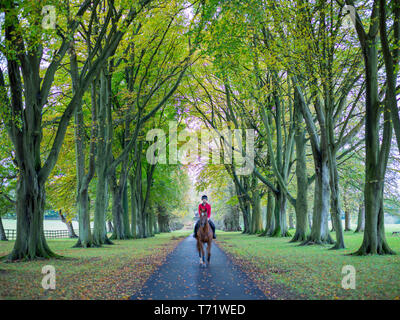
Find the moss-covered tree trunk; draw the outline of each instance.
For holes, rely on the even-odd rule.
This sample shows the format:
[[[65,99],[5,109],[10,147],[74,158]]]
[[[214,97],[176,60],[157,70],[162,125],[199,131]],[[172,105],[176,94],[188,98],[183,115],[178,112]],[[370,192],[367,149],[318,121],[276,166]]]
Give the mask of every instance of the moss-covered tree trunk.
[[[380,126],[381,104],[379,100],[378,87],[378,81],[377,22],[373,21],[367,36],[365,33],[364,43],[362,44],[366,74],[366,117],[365,128],[366,132],[365,139],[366,156],[365,169],[364,201],[365,207],[365,230],[362,245],[355,254],[357,255],[380,254],[394,254],[388,245],[386,240],[384,226],[383,194],[385,174],[391,145],[392,131],[392,124],[390,120],[390,110],[387,104],[389,100],[386,100],[383,112],[384,116],[383,123],[383,134],[380,138]],[[377,5],[374,9],[374,14],[378,9]]]
[[[295,125],[296,129],[295,134],[296,158],[296,170],[297,188],[296,207],[295,205],[296,223],[295,233],[291,241],[292,242],[298,241],[302,242],[306,240],[309,231],[308,218],[308,205],[307,198],[308,182],[306,162],[306,143],[304,122],[299,103],[298,94],[295,92]]]
[[[243,216],[243,220],[244,226],[243,233],[247,233],[247,234],[251,233],[251,209],[248,201],[244,200],[242,206],[241,204],[241,209]]]
[[[108,186],[106,177],[104,173],[105,167],[99,164],[98,168],[102,168],[104,170],[99,172],[103,172],[103,174],[98,174],[97,181],[96,196],[95,201],[94,218],[93,241],[97,246],[101,246],[103,244],[112,244],[112,241],[107,237],[106,226],[106,213],[107,209],[106,206],[108,195]],[[111,221],[108,222],[111,223]]]
[[[79,222],[79,233],[78,240],[74,247],[84,247],[84,248],[96,246],[93,240],[91,232],[90,223],[89,196],[89,185],[94,175],[95,167],[95,138],[97,131],[94,125],[96,118],[96,106],[92,104],[92,124],[90,148],[89,162],[87,172],[86,171],[86,142],[85,121],[83,113],[82,103],[81,102],[77,104],[74,117],[75,123],[75,139],[77,183],[77,192],[76,194],[77,210]],[[73,92],[76,93],[79,89],[79,77],[77,55],[74,47],[72,44],[70,51],[70,71],[72,82]],[[96,98],[92,86],[92,102],[93,104]]]
[[[326,158],[322,161],[318,161],[315,163],[316,167],[315,187],[314,194],[314,199],[313,218],[311,232],[307,239],[303,244],[333,244],[333,241],[330,235],[329,231],[328,222],[328,218],[330,207],[330,194],[329,175],[327,159]]]
[[[75,247],[81,247],[86,248],[96,246],[93,242],[90,225],[90,219],[89,202],[88,189],[83,189],[85,190],[79,189],[77,197],[77,209],[79,225],[79,235],[77,243],[76,242]]]
[[[123,214],[123,218],[124,228],[126,228],[126,237],[128,238],[132,238],[131,231],[130,233],[131,230],[129,218],[129,214],[128,195],[128,187],[127,180],[124,185],[122,196]]]
[[[93,241],[97,246],[101,246],[103,244],[112,244],[111,240],[107,237],[106,228],[106,215],[108,199],[108,191],[107,172],[111,149],[111,125],[110,127],[111,117],[110,96],[111,80],[110,76],[107,77],[105,73],[106,69],[101,71],[99,84],[100,84],[98,96],[99,96],[98,103],[96,97],[95,83],[92,84],[92,103],[95,103],[97,112],[97,136],[98,142],[96,146],[96,160],[95,165],[97,176],[96,195],[94,213],[94,220]]]
[[[275,217],[274,213],[275,207],[275,199],[272,191],[270,189],[267,194],[267,203],[266,220],[265,235],[270,236],[273,232],[275,228]]]
[[[47,244],[44,234],[43,228],[43,224],[45,197],[45,189],[43,184],[39,182],[38,176],[34,169],[28,167],[20,171],[17,184],[16,195],[17,230],[17,234],[13,250],[7,258],[12,261],[17,260],[30,260],[38,258],[47,258],[56,257],[57,255],[51,251]]]
[[[125,224],[124,214],[123,199],[124,188],[117,185],[115,180],[111,188],[112,198],[112,209],[113,225],[114,229],[112,234],[111,239],[115,239],[122,240],[131,238],[129,230],[129,224],[127,227]]]
[[[253,195],[251,200],[252,206],[252,225],[251,232],[252,234],[259,233],[263,231],[262,221],[261,202],[260,192],[257,190],[253,192]]]
[[[335,123],[333,120],[334,117],[332,104],[334,103],[331,91],[326,90],[330,92],[325,94],[330,97],[326,100],[325,112],[326,118],[319,116],[325,120],[319,120],[321,129],[321,146],[323,153],[325,148],[326,149],[328,160],[329,172],[330,178],[329,180],[331,192],[331,211],[332,223],[336,236],[336,242],[332,249],[340,249],[345,248],[343,228],[341,220],[342,212],[339,183],[339,176],[337,168],[337,162],[336,158],[337,146],[335,142]]]
[[[332,149],[329,153],[330,180],[331,192],[331,211],[332,223],[336,236],[336,243],[332,249],[340,249],[345,248],[342,222],[341,218],[342,214],[340,199],[339,180],[336,163],[336,156]]]
[[[275,227],[273,233],[269,236],[276,237],[286,237],[290,236],[287,225],[286,208],[287,204],[287,200],[286,196],[283,191],[281,191],[279,186],[278,184],[277,188],[279,191],[276,195],[275,204],[274,217],[275,223]]]
[[[132,174],[130,174],[129,177],[130,192],[131,198],[131,207],[130,205],[131,212],[131,234],[133,238],[137,238],[137,211],[136,194],[135,187],[134,178]]]

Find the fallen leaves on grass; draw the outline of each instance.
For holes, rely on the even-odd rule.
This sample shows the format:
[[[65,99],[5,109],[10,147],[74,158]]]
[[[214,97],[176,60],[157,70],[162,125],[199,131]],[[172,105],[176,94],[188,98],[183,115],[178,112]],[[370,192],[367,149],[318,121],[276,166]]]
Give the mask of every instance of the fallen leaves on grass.
[[[0,272],[0,299],[23,299],[70,300],[75,299],[84,300],[101,299],[116,300],[120,299],[124,300],[128,299],[140,289],[151,274],[164,262],[166,257],[180,242],[170,240],[182,240],[184,237],[176,237],[170,234],[164,234],[152,238],[132,240],[115,241],[115,245],[98,248],[78,249],[71,248],[69,241],[51,243],[56,247],[56,252],[64,251],[69,257],[62,259],[41,261],[23,262],[7,265],[7,270]],[[41,270],[44,264],[54,265],[56,270],[56,290],[44,290],[41,286],[42,277]]]

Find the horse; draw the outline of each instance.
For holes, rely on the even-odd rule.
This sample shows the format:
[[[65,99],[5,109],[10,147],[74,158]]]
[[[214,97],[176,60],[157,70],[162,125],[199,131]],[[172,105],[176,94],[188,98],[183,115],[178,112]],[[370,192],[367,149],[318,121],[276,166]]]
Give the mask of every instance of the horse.
[[[197,247],[199,254],[200,260],[200,264],[201,266],[205,266],[205,256],[204,243],[207,243],[207,263],[210,264],[211,251],[211,247],[213,238],[213,233],[211,228],[208,222],[207,215],[207,214],[204,210],[200,215],[200,223],[199,228],[197,232]]]

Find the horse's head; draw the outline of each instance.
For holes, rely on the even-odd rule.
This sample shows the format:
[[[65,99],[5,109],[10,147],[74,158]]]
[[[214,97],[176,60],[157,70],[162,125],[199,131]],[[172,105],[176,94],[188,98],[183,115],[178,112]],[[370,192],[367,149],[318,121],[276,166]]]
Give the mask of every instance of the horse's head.
[[[200,226],[203,227],[207,224],[207,212],[203,211],[200,214]]]

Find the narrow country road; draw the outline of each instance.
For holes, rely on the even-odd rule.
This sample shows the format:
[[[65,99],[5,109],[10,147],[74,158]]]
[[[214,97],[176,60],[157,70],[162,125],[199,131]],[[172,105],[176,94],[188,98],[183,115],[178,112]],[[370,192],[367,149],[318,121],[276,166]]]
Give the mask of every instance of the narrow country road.
[[[131,299],[178,300],[186,300],[190,299],[201,300],[250,300],[268,299],[246,275],[246,274],[233,264],[224,252],[213,242],[211,253],[211,264],[204,268],[199,265],[199,259],[196,247],[196,240],[190,235],[178,245],[173,252],[168,255],[165,263],[149,277],[140,292],[131,297]]]

